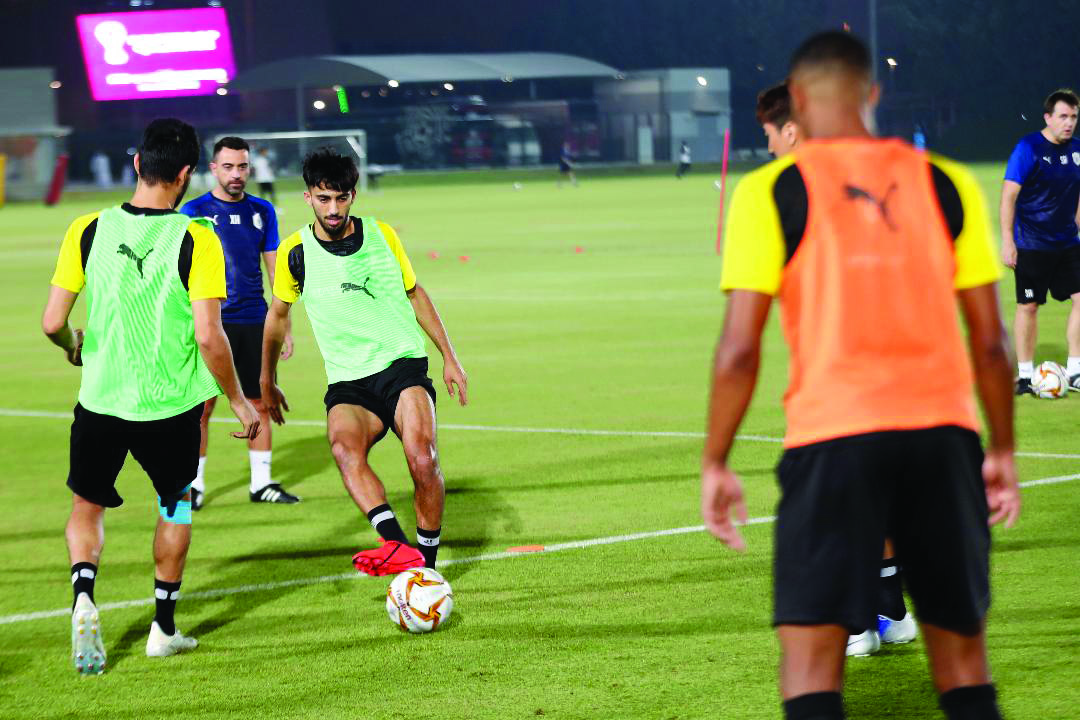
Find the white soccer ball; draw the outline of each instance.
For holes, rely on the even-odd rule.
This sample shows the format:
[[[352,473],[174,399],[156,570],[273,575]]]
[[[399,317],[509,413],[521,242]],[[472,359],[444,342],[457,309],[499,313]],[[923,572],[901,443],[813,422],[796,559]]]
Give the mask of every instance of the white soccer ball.
[[[1046,399],[1058,399],[1067,396],[1069,385],[1065,370],[1058,364],[1052,361],[1044,361],[1035,370],[1032,382],[1033,389],[1038,397]]]
[[[390,620],[411,633],[422,633],[434,631],[449,619],[454,603],[452,591],[449,583],[435,570],[428,568],[414,568],[397,575],[391,583],[387,591],[386,607]]]
[[[513,185],[513,189],[516,190],[521,190],[523,186],[522,187],[522,183],[518,182],[514,182]]]

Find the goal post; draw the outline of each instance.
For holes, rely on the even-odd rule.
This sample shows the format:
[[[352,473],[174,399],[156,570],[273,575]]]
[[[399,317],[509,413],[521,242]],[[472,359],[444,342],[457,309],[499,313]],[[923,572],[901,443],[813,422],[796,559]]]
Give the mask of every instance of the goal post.
[[[212,140],[214,144],[223,137],[234,136],[241,137],[252,145],[252,154],[266,147],[275,171],[283,176],[295,177],[300,175],[303,158],[308,151],[321,146],[330,146],[343,154],[354,154],[359,172],[359,192],[366,193],[368,186],[367,141],[365,131],[361,129],[345,129],[341,130],[307,131],[217,133]]]

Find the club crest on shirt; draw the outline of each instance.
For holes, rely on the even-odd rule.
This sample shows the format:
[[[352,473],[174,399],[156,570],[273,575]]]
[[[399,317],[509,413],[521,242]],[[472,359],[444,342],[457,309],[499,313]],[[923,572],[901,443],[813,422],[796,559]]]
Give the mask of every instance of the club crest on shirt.
[[[1072,154],[1072,158],[1075,165],[1080,166],[1080,152],[1073,152]]]
[[[253,224],[256,229],[262,230],[264,225],[263,220],[261,214],[255,213],[252,217]],[[1078,158],[1076,163],[1080,164],[1080,153],[1074,153],[1074,158]]]

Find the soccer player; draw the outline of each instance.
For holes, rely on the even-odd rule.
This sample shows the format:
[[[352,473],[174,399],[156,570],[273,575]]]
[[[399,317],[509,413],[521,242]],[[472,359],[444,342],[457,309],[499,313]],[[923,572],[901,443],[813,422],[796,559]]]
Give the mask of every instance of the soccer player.
[[[315,221],[285,239],[278,255],[273,297],[264,332],[262,384],[263,403],[274,421],[281,424],[287,405],[274,376],[291,307],[302,295],[312,328],[324,359],[329,386],[325,396],[329,444],[348,492],[383,541],[381,547],[357,553],[352,560],[357,570],[372,575],[394,574],[414,566],[434,567],[439,546],[444,502],[444,482],[436,447],[435,390],[427,374],[428,362],[422,328],[443,356],[443,379],[450,395],[466,404],[467,378],[457,358],[439,314],[417,279],[398,237],[391,227],[370,217],[351,217],[358,172],[352,159],[323,147],[304,158],[305,198],[314,211]],[[400,437],[413,483],[419,551],[410,545],[387,500],[385,488],[368,463],[369,451],[391,429]]]
[[[1080,100],[1072,90],[1060,89],[1050,94],[1044,102],[1044,129],[1021,138],[1010,156],[1005,175],[1000,203],[1001,251],[1003,263],[1014,270],[1017,308],[1015,313],[1014,330],[1018,370],[1015,391],[1017,395],[1034,394],[1032,383],[1037,336],[1037,317],[1039,306],[1045,303],[1048,290],[1055,300],[1072,302],[1066,333],[1068,346],[1067,373],[1071,390],[1080,390],[1080,241],[1078,237],[1078,216],[1080,212],[1080,142],[1073,138]]]
[[[574,172],[573,155],[569,141],[564,141],[560,152],[559,165],[559,179],[557,183],[558,188],[562,186],[563,179],[568,179],[573,186],[577,187],[577,180]]]
[[[679,163],[676,175],[677,179],[681,179],[684,174],[690,170],[691,166],[691,152],[690,147],[686,141],[682,141],[679,153]]]
[[[706,528],[735,550],[746,547],[731,518],[747,519],[741,483],[727,463],[735,434],[751,399],[758,369],[762,334],[774,296],[780,299],[781,323],[791,350],[785,452],[778,469],[781,492],[776,529],[774,620],[782,649],[780,687],[788,720],[836,720],[844,717],[841,694],[846,638],[875,622],[881,549],[887,533],[893,538],[920,621],[941,706],[951,720],[1000,717],[985,650],[985,616],[989,603],[989,524],[1016,522],[1021,506],[1013,453],[1012,376],[995,290],[1000,271],[976,179],[958,165],[895,140],[874,139],[864,123],[880,92],[871,82],[871,59],[864,45],[847,32],[825,32],[808,39],[793,55],[789,84],[795,120],[808,138],[797,150],[744,177],[733,197],[723,259],[722,287],[730,293],[716,357],[703,466],[702,505]],[[973,386],[978,388],[989,426],[989,446],[984,457],[979,441]],[[968,327],[968,355],[956,305]]]
[[[176,119],[159,119],[147,126],[133,163],[139,179],[130,202],[75,219],[63,239],[42,322],[43,331],[83,372],[70,438],[70,468],[67,484],[73,493],[73,504],[66,530],[73,587],[72,658],[79,674],[99,674],[106,662],[99,615],[94,603],[94,588],[104,540],[104,510],[123,504],[114,484],[129,451],[146,472],[158,493],[159,517],[153,543],[155,615],[146,644],[146,656],[166,656],[194,648],[198,642],[175,628],[174,613],[191,536],[190,485],[198,459],[199,423],[204,401],[224,391],[244,429],[233,437],[252,438],[259,433],[259,416],[241,391],[220,320],[220,300],[225,297],[225,263],[219,240],[207,226],[175,211],[199,159],[199,142],[193,127]],[[87,325],[85,332],[71,329],[69,316],[78,294],[86,289]]]
[[[229,342],[244,394],[260,413],[262,432],[248,442],[250,471],[249,498],[251,502],[294,504],[301,500],[273,481],[271,472],[272,448],[271,424],[262,403],[259,384],[263,326],[267,309],[260,266],[260,255],[272,285],[276,266],[276,251],[279,244],[278,225],[274,207],[266,201],[245,192],[250,170],[248,142],[238,137],[223,137],[215,143],[210,168],[216,182],[212,190],[184,205],[180,212],[194,218],[209,218],[221,242],[226,257],[227,297],[221,309],[222,324]],[[205,472],[209,434],[208,426],[217,398],[211,398],[206,404],[202,419],[199,464],[191,489],[193,510],[201,510],[205,497]],[[288,360],[293,348],[291,333],[286,333],[281,357]]]
[[[260,192],[270,198],[270,202],[274,205],[277,205],[276,193],[274,187],[274,183],[276,178],[267,148],[261,147],[256,153],[251,161],[255,174],[255,178],[259,185]]]
[[[916,622],[907,611],[903,595],[902,568],[896,561],[892,541],[887,538],[885,542],[879,582],[878,615],[875,623],[869,628],[848,638],[846,654],[850,656],[865,656],[878,651],[882,644],[902,644],[914,640],[917,634]],[[803,133],[792,118],[790,93],[785,82],[758,93],[756,115],[768,139],[769,151],[778,159],[795,150],[803,139]]]

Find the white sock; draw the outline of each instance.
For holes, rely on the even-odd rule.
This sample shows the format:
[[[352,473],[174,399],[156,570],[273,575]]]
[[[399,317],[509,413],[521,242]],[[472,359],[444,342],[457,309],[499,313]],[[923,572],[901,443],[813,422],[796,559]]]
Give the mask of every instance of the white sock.
[[[206,461],[207,460],[206,456],[200,456],[198,463],[197,475],[192,483],[192,487],[200,492],[205,493],[205,489],[204,476]]]
[[[1030,361],[1028,362],[1018,362],[1018,374],[1020,378],[1032,379],[1034,372],[1034,363]]]
[[[1067,375],[1070,377],[1080,373],[1080,357],[1075,357],[1069,356],[1067,362]]]
[[[255,493],[269,485],[272,484],[271,475],[271,459],[272,451],[263,451],[249,450],[250,470],[250,492]]]

